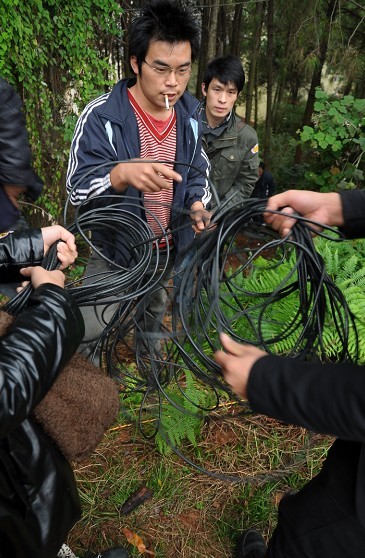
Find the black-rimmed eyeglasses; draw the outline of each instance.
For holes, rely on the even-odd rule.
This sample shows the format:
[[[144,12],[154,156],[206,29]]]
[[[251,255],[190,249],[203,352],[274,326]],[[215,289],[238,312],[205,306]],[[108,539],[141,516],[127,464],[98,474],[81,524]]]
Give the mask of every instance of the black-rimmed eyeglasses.
[[[190,76],[191,72],[191,67],[190,65],[181,67],[176,69],[172,68],[168,66],[153,66],[150,64],[145,60],[142,61],[153,70],[158,75],[162,77],[167,77],[173,72],[175,72],[176,76],[182,78]]]

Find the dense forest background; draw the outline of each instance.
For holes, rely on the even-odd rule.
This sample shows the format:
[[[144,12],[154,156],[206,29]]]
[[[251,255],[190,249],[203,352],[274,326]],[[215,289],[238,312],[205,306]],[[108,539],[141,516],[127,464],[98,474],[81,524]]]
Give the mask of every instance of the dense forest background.
[[[324,190],[364,187],[365,161],[365,8],[361,0],[308,0],[302,3],[295,0],[185,0],[195,9],[202,26],[202,45],[189,88],[199,99],[202,77],[207,62],[217,55],[234,54],[242,58],[246,74],[246,85],[239,101],[239,113],[258,130],[261,157],[274,174],[279,191],[291,187]],[[65,199],[65,178],[69,147],[77,117],[85,105],[100,93],[110,89],[115,81],[130,74],[127,49],[129,24],[143,2],[139,0],[124,2],[113,0],[28,0],[0,0],[0,74],[14,85],[23,100],[36,168],[45,181],[46,186],[39,204],[56,219],[60,218]]]

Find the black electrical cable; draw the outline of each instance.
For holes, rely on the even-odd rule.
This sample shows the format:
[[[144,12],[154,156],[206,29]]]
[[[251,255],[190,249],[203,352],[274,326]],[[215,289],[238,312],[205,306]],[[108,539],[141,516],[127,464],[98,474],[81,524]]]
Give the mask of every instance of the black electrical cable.
[[[109,374],[122,384],[125,393],[136,391],[143,394],[139,414],[139,428],[147,439],[159,433],[164,436],[161,426],[163,403],[167,401],[181,412],[190,414],[199,418],[218,408],[221,392],[225,391],[240,403],[242,416],[252,414],[248,404],[237,399],[223,380],[220,369],[213,358],[213,352],[220,348],[219,333],[225,331],[238,341],[253,344],[272,354],[278,344],[296,338],[288,354],[293,358],[301,359],[326,358],[322,332],[326,316],[330,313],[342,346],[339,360],[351,360],[348,350],[349,325],[356,331],[353,317],[342,294],[325,271],[322,259],[313,247],[312,232],[334,241],[342,239],[338,231],[296,215],[296,222],[290,234],[283,238],[262,223],[266,205],[265,200],[249,199],[233,204],[233,198],[218,206],[211,218],[211,225],[196,238],[190,251],[186,251],[184,267],[177,269],[168,288],[160,284],[171,257],[168,239],[183,227],[191,227],[188,211],[168,207],[173,215],[169,228],[165,230],[152,211],[148,212],[160,233],[153,232],[143,216],[148,211],[141,200],[121,194],[104,194],[85,199],[75,210],[73,220],[67,225],[68,205],[73,191],[85,178],[95,172],[94,167],[80,179],[69,194],[64,213],[65,226],[105,261],[107,272],[85,277],[82,283],[74,281],[65,285],[80,306],[103,306],[114,310],[112,318],[105,321],[105,329],[96,339],[90,340],[90,354],[100,349]],[[241,278],[250,276],[253,268],[260,266],[260,257],[265,257],[265,268],[274,271],[289,260],[294,262],[286,276],[280,279],[271,291],[249,289]],[[147,319],[152,317],[146,311],[150,295],[158,289],[164,289],[171,305],[171,325],[163,322],[153,331],[146,331]],[[180,383],[188,369],[198,381],[211,390],[214,402],[209,406],[194,403]],[[106,257],[100,243],[95,239],[101,233],[113,249],[117,249],[114,239],[117,232],[123,247],[117,255],[128,254],[122,265]],[[282,324],[273,309],[297,293],[298,301],[292,315]],[[7,304],[12,314],[19,312],[32,290],[30,285]],[[198,411],[187,410],[170,395],[172,386]],[[56,246],[52,248],[42,264],[47,269],[55,269],[57,265]],[[148,430],[142,425],[146,410],[153,416],[152,427]],[[166,439],[177,454],[202,472],[210,473],[192,463]],[[174,161],[150,161],[189,167],[200,173],[200,169]],[[119,162],[128,164],[133,161],[117,161],[97,166],[107,170]],[[136,339],[144,342],[146,350],[143,354],[136,350]],[[277,333],[268,332],[267,324],[276,325]],[[243,323],[247,326],[246,334],[237,326]],[[227,481],[227,475],[211,474]],[[130,366],[125,365],[126,355],[130,355]],[[243,481],[233,476],[228,480]]]
[[[266,200],[247,200],[236,205],[233,198],[218,206],[212,218],[212,226],[195,240],[194,252],[185,268],[178,273],[180,286],[171,286],[172,316],[171,331],[163,323],[158,331],[147,333],[141,324],[145,318],[145,302],[154,288],[158,288],[159,279],[152,286],[146,282],[149,272],[141,267],[138,271],[141,282],[137,285],[147,285],[145,291],[138,291],[135,284],[130,283],[130,303],[126,304],[124,294],[120,296],[120,306],[100,339],[109,373],[118,378],[127,391],[134,389],[145,394],[140,409],[140,430],[148,438],[160,429],[163,401],[167,400],[182,412],[187,410],[168,395],[172,384],[179,386],[185,368],[190,370],[200,382],[209,387],[216,395],[216,406],[219,399],[219,390],[231,392],[221,377],[220,371],[211,354],[220,347],[218,333],[224,330],[239,341],[252,343],[274,353],[277,344],[296,335],[295,343],[289,354],[294,358],[313,359],[322,346],[322,329],[329,304],[343,348],[341,358],[348,358],[347,349],[349,322],[352,318],[345,302],[324,271],[323,263],[314,248],[311,235],[317,224],[299,217],[290,235],[283,239],[262,224],[262,215],[266,208]],[[293,267],[271,292],[250,292],[236,281],[243,272],[248,274],[260,256],[271,251],[276,254],[270,268],[279,267],[291,254],[295,254]],[[298,292],[298,304],[294,313],[276,334],[266,335],[266,323],[272,319],[269,309]],[[149,348],[144,355],[135,353],[136,371],[132,371],[123,364],[119,355],[134,351],[133,339],[136,335],[143,338]],[[151,246],[159,237],[150,232],[138,239],[134,238],[128,247],[132,251]],[[143,430],[142,415],[153,400],[156,411],[152,434]],[[237,242],[239,235],[261,241],[258,247],[241,250]],[[243,337],[234,325],[242,320],[249,324],[250,337]],[[179,219],[171,223],[169,231],[161,231],[161,238],[177,231],[181,224]],[[239,259],[238,267],[232,272],[227,269],[232,256]],[[322,227],[322,236],[333,238],[333,230]],[[90,218],[98,220],[97,209],[91,207]],[[247,403],[243,403],[243,413],[250,413]],[[104,225],[108,215],[102,214],[100,220]],[[100,288],[96,286],[94,297],[100,296]],[[122,271],[128,278],[129,264]],[[249,304],[241,302],[243,297],[251,299]],[[126,221],[126,232],[131,228],[131,222]],[[95,224],[88,223],[86,228],[90,230]],[[81,210],[75,220],[80,221]],[[122,198],[118,195],[115,205]],[[115,221],[124,222],[116,216]]]
[[[241,207],[223,212],[215,222],[216,227],[206,234],[201,235],[196,255],[186,269],[186,278],[182,278],[180,301],[188,301],[188,304],[181,303],[175,308],[179,315],[175,317],[175,322],[180,321],[188,342],[191,346],[193,354],[200,366],[185,351],[181,353],[187,365],[199,370],[199,378],[206,382],[214,381],[218,371],[217,366],[202,347],[207,343],[212,351],[219,348],[218,332],[225,331],[234,336],[236,340],[251,343],[261,347],[268,352],[273,352],[272,347],[282,339],[298,331],[298,337],[293,349],[288,354],[294,358],[314,358],[319,346],[324,357],[321,333],[326,312],[332,311],[334,324],[342,341],[343,349],[339,359],[350,359],[347,348],[349,321],[354,325],[353,318],[340,290],[335,286],[325,271],[320,257],[314,249],[310,230],[316,223],[310,222],[310,229],[307,220],[299,217],[289,237],[270,239],[263,244],[236,269],[233,275],[242,274],[251,265],[254,258],[265,251],[279,248],[295,250],[296,260],[294,267],[275,289],[270,293],[262,292],[250,293],[241,288],[245,295],[253,298],[255,304],[246,308],[238,307],[231,321],[227,320],[224,311],[225,298],[222,294],[222,286],[230,293],[236,293],[231,299],[239,300],[238,294],[225,270],[227,259],[227,246],[231,247],[238,234],[244,234],[252,219],[267,209],[261,200],[250,200]],[[284,299],[295,291],[298,292],[299,302],[296,314],[288,324],[284,324],[279,336],[265,339],[264,328],[267,312],[271,305]],[[243,319],[256,324],[254,330],[255,338],[246,338],[235,334],[231,322]],[[189,279],[192,275],[196,275],[195,294],[195,305],[191,308],[189,292]],[[326,300],[330,300],[330,310],[326,304]],[[260,312],[253,320],[254,312]],[[260,234],[265,234],[264,226]],[[317,233],[327,237],[327,233]],[[335,232],[328,227],[328,231]],[[273,235],[268,231],[269,237]]]

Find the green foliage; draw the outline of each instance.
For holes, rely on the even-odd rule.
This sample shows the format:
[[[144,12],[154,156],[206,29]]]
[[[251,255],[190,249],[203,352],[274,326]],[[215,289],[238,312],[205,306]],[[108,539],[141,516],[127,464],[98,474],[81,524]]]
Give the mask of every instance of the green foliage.
[[[84,276],[86,267],[86,263],[85,261],[85,265],[78,265],[69,267],[67,271],[67,278],[69,282],[81,281],[81,280]]]
[[[293,164],[295,150],[297,143],[294,138],[287,138],[288,134],[277,133],[272,136],[273,153],[275,153],[275,157],[270,168],[270,170],[274,177],[277,189],[276,194],[291,189],[308,189],[308,183],[306,179],[306,174],[309,170],[310,166],[304,161],[300,164]]]
[[[288,134],[292,139],[296,131],[302,122],[304,109],[305,109],[305,103],[302,101],[298,101],[295,103],[291,102],[286,98],[284,102],[279,105],[275,107],[275,116],[276,120],[280,123],[280,134]]]
[[[191,372],[186,370],[184,374],[185,384],[183,391],[175,388],[170,395],[173,404],[167,401],[163,403],[160,426],[156,436],[156,442],[159,452],[166,455],[172,451],[172,446],[179,447],[184,440],[188,440],[195,448],[197,444],[197,437],[200,433],[204,422],[204,417],[203,413],[199,411],[198,407],[209,407],[211,403],[211,393],[195,380]]]
[[[283,262],[270,261],[260,256],[255,261],[251,276],[248,277],[242,274],[237,274],[234,279],[234,285],[230,284],[235,294],[235,300],[232,301],[232,294],[222,284],[221,293],[221,306],[226,317],[230,321],[237,336],[248,341],[257,342],[260,334],[274,354],[286,354],[293,349],[297,340],[300,327],[297,315],[299,304],[298,294],[296,289],[278,300],[271,300],[263,314],[261,306],[275,290],[288,287],[297,282],[297,272],[290,276],[290,272],[294,269],[295,255],[291,251]]]
[[[309,144],[312,150],[311,165],[312,170],[306,173],[306,178],[317,185],[321,191],[330,191],[340,189],[352,189],[362,187],[364,183],[364,177],[365,165],[364,161],[365,143],[365,99],[356,99],[349,94],[340,99],[331,99],[328,94],[317,88],[316,95],[316,101],[314,106],[313,127],[305,126],[300,133],[301,141],[305,144]]]
[[[358,364],[365,364],[365,269],[364,265],[365,241],[361,240],[343,242],[334,246],[331,242],[318,238],[316,241],[316,247],[324,259],[327,271],[330,275],[343,294],[355,319],[357,333],[350,325],[348,345],[349,343],[349,354],[355,359],[357,355]],[[341,346],[341,342],[336,331],[331,322],[327,320],[324,330],[324,338],[326,343],[328,356],[335,358],[339,351]],[[358,348],[359,354],[356,355],[356,348]]]
[[[129,380],[126,373],[123,379],[127,389],[121,393],[122,415],[128,420],[132,420],[137,424],[142,421],[143,430],[147,437],[155,434],[155,440],[158,451],[165,456],[172,452],[172,446],[179,448],[183,442],[187,441],[195,447],[205,419],[205,413],[199,409],[211,408],[213,399],[211,391],[197,381],[189,370],[185,370],[177,383],[166,386],[166,397],[162,396],[161,403],[154,394],[145,402],[144,395],[138,388],[138,381],[134,378]],[[135,376],[137,371],[132,363],[131,375]]]
[[[298,140],[294,137],[299,125],[298,121],[298,116],[299,110],[304,111],[302,106],[296,107],[295,112],[290,104],[290,111],[286,117],[285,110],[279,109],[278,121],[280,122],[280,128],[273,131],[271,138],[271,150],[273,154],[269,169],[274,177],[277,188],[277,193],[290,189],[303,189],[308,188],[308,184],[305,178],[305,173],[309,170],[309,166],[307,162],[300,164],[293,165],[294,156]],[[264,144],[265,126],[259,123],[256,128],[259,139],[260,150],[262,150]]]
[[[35,0],[28,2],[17,0],[0,0],[0,74],[16,87],[22,98],[34,157],[35,168],[45,181],[45,188],[38,202],[57,219],[61,214],[65,193],[65,178],[72,125],[75,121],[75,116],[88,101],[113,83],[115,76],[114,68],[110,66],[108,53],[104,47],[104,38],[109,36],[108,44],[121,35],[119,20],[121,9],[119,3],[114,0],[83,0],[73,3],[56,0]]]
[[[258,259],[250,277],[239,275],[235,276],[235,292],[243,311],[237,313],[237,297],[233,302],[231,292],[222,288],[221,299],[226,317],[234,324],[234,330],[237,335],[248,340],[257,341],[257,330],[261,333],[273,353],[278,354],[286,354],[293,350],[298,340],[298,336],[301,332],[301,325],[296,318],[299,304],[297,289],[290,293],[283,299],[270,303],[264,315],[260,315],[260,309],[255,309],[254,303],[261,304],[269,294],[280,286],[287,287],[298,280],[296,272],[286,280],[290,271],[294,268],[295,256],[292,252],[280,265],[273,266],[273,261]],[[350,322],[348,344],[349,354],[361,364],[365,364],[365,269],[364,265],[365,251],[365,241],[361,240],[336,243],[330,240],[319,237],[314,240],[316,248],[323,258],[326,270],[345,298],[354,317],[356,330]],[[332,361],[337,361],[343,349],[342,341],[335,326],[333,315],[327,300],[327,310],[323,333],[324,356]],[[256,294],[254,300],[251,295],[245,295],[245,291]],[[244,318],[246,310],[250,317],[250,320]],[[357,335],[360,341],[357,346]],[[339,314],[343,317],[343,311]]]

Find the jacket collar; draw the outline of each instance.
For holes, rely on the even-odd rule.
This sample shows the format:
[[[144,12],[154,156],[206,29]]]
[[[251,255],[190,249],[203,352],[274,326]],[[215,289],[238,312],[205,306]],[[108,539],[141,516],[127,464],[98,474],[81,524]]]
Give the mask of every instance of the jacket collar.
[[[199,114],[201,117],[203,128],[204,134],[212,134],[212,136],[218,137],[228,128],[232,126],[234,119],[234,111],[233,109],[229,112],[225,118],[218,126],[212,127],[209,124],[206,115],[206,100],[204,99],[199,106]]]
[[[101,111],[101,115],[107,119],[117,124],[122,125],[130,118],[135,115],[128,99],[127,88],[132,86],[136,83],[136,78],[127,78],[117,82],[109,94],[108,98]],[[186,90],[177,102],[175,106],[176,113],[184,118],[189,118],[194,116],[199,106],[199,101],[188,92]]]

